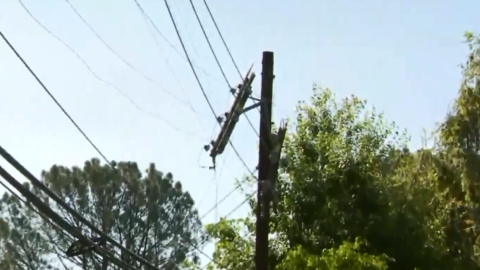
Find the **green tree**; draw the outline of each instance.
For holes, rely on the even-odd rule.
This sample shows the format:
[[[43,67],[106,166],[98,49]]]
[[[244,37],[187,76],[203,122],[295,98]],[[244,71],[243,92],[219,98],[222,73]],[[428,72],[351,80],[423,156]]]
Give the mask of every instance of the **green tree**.
[[[447,201],[437,189],[438,170],[431,158],[437,154],[427,148],[413,153],[407,147],[408,138],[404,132],[400,132],[394,123],[389,124],[382,115],[366,108],[366,102],[354,96],[337,102],[329,90],[314,89],[310,103],[302,102],[298,108],[296,120],[284,145],[284,161],[282,165],[278,187],[281,199],[278,213],[272,216],[272,241],[270,259],[272,265],[278,267],[301,269],[310,265],[322,265],[322,269],[385,269],[387,264],[390,269],[436,269],[455,266],[455,259],[447,252],[445,227],[449,220]],[[253,227],[250,219],[225,221],[206,227],[211,237],[218,239],[214,255],[217,269],[249,269],[252,265],[252,243]],[[339,254],[353,254],[357,263],[352,264],[352,257],[345,258]],[[356,240],[362,238],[367,244],[360,247]]]
[[[459,259],[464,269],[479,269],[480,255],[478,237],[480,230],[480,188],[479,184],[480,174],[480,55],[480,38],[470,33],[466,33],[465,36],[470,50],[467,61],[462,65],[463,77],[458,94],[453,106],[438,130],[439,141],[438,145],[443,154],[441,158],[444,164],[444,171],[450,174],[442,179],[442,189],[446,190],[449,198],[453,201],[450,210],[451,221],[448,227],[448,240],[451,254]]]
[[[93,159],[84,163],[83,168],[75,167],[69,168],[57,165],[52,166],[49,171],[43,171],[41,180],[75,210],[97,227],[128,249],[158,267],[167,265],[171,269],[179,269],[183,262],[189,260],[195,264],[198,263],[198,256],[191,246],[201,247],[205,240],[198,214],[194,207],[194,202],[189,193],[183,190],[180,182],[175,182],[172,175],[159,172],[152,163],[143,175],[135,162],[127,162],[113,163],[114,169],[108,165],[102,165],[98,159]],[[21,209],[19,218],[23,223],[16,222],[11,214],[4,220],[9,227],[27,231],[33,231],[39,236],[26,241],[31,245],[46,245],[35,249],[39,252],[56,254],[61,257],[72,241],[69,237],[37,216],[28,216],[29,210],[23,205],[15,201],[8,207]],[[97,236],[70,214],[39,191],[33,190],[68,222],[81,230],[84,235],[91,237]],[[76,264],[86,269],[117,269],[106,260],[103,261],[90,254],[73,259]],[[108,248],[114,251],[121,260],[140,269],[140,263],[130,256],[109,245]],[[9,195],[0,204],[6,206],[11,199]],[[19,246],[13,246],[13,252],[20,252]],[[32,224],[36,225],[35,229],[31,229]],[[44,263],[45,267],[53,265]],[[36,256],[37,261],[42,257]]]

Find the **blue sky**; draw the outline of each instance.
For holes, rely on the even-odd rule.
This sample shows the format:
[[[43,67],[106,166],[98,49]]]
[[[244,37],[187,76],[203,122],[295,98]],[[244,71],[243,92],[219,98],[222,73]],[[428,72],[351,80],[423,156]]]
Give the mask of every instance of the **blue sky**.
[[[142,6],[177,52],[156,32],[154,38],[133,0],[71,1],[73,5],[111,47],[141,73],[136,72],[109,50],[76,15],[65,0],[22,1],[38,20],[77,52],[98,76],[114,85],[139,106],[141,111],[116,90],[96,78],[74,54],[32,20],[19,3],[13,0],[0,0],[0,28],[60,102],[109,159],[137,161],[143,169],[151,162],[155,162],[160,170],[172,172],[199,204],[200,214],[204,213],[233,188],[234,180],[248,172],[230,148],[219,158],[217,174],[198,166],[211,164],[207,153],[199,155],[203,146],[218,129],[191,71],[183,55],[163,1],[139,0]],[[412,147],[419,147],[422,129],[432,130],[437,122],[442,120],[451,101],[456,95],[461,76],[459,65],[464,61],[467,51],[462,35],[465,30],[478,31],[480,2],[471,0],[382,1],[376,0],[352,1],[272,1],[209,0],[209,4],[243,74],[254,62],[254,70],[260,75],[262,50],[275,51],[275,94],[274,117],[276,121],[293,115],[296,102],[309,98],[313,82],[332,89],[339,98],[352,94],[366,99],[390,120],[407,129],[412,137]],[[54,164],[81,165],[86,159],[99,156],[56,106],[5,44],[0,41],[0,121],[4,129],[0,132],[0,143],[34,173],[38,173]],[[198,25],[188,1],[170,1],[173,13],[209,97],[218,113],[224,113],[230,102],[228,90]],[[233,142],[251,170],[255,167],[257,158],[257,137],[243,117],[234,133]],[[238,84],[239,78],[209,18],[202,1],[197,0],[197,8],[231,83]],[[245,198],[239,193],[230,197],[203,221],[210,222],[229,212]],[[258,115],[252,111],[249,116],[258,129]],[[259,95],[260,76],[255,82],[254,92]],[[248,209],[242,208],[232,216],[244,216]]]

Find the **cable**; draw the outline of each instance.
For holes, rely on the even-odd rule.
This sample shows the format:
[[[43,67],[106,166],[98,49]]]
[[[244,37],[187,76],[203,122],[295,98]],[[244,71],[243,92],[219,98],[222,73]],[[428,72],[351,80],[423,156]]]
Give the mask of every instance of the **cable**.
[[[64,202],[53,192],[44,185],[29,172],[2,148],[0,148],[1,155],[28,178],[35,185],[42,190],[70,213],[93,231],[99,234],[112,244],[128,254],[143,264],[148,266],[153,269],[158,270],[157,268],[145,260],[128,250],[100,230],[98,229],[71,208]],[[0,35],[10,48],[34,77],[37,81],[72,123],[91,145],[101,156],[108,165],[112,166],[111,163],[102,152],[78,125],[43,83],[12,45],[0,30]],[[81,240],[85,238],[80,234],[75,233],[71,234],[76,236]],[[63,220],[67,226],[71,226]],[[92,243],[88,239],[87,243]],[[54,214],[60,217],[55,212]]]
[[[215,52],[208,36],[200,19],[194,4],[192,0],[190,0],[191,5],[197,20],[203,33],[204,37],[205,37],[209,47],[222,74],[222,75],[230,89],[231,88],[231,84],[230,84],[226,75],[223,69]]]
[[[140,12],[145,16],[147,20],[151,23],[155,30],[170,47],[177,53],[180,57],[188,62],[188,59],[170,42],[160,30],[150,17],[145,11],[137,0],[133,0],[135,3]],[[218,78],[207,71],[203,68],[193,64],[195,68],[199,69],[206,75],[218,81],[220,81]]]
[[[208,36],[203,25],[193,2],[193,0],[189,0],[197,20],[199,24],[205,38],[213,55],[218,66],[229,88],[231,88],[231,86],[228,80],[215,52]],[[256,134],[259,138],[259,134],[253,124],[249,118],[247,114],[245,114],[247,121],[254,131]],[[235,67],[236,67],[238,72],[239,72],[241,79],[243,82],[243,78],[235,62],[234,63]],[[227,49],[229,53],[231,58],[233,59],[232,55],[231,55],[229,50],[227,46]],[[223,36],[221,36],[224,43],[226,45],[225,40],[224,42]],[[216,26],[218,31],[219,31],[217,26],[215,21],[215,26]]]
[[[58,231],[65,237],[70,241],[74,241],[74,238],[70,235],[66,233],[57,225],[53,222],[46,216],[42,213],[36,209],[29,203],[28,203],[21,197],[17,194],[9,187],[2,181],[0,181],[0,185],[2,186],[18,200],[21,202],[44,220],[57,231]],[[56,254],[64,268],[68,269],[63,261],[62,256],[60,254]],[[51,234],[46,233],[47,237],[49,238],[50,242],[55,243],[50,235]],[[44,227],[43,223],[41,226]],[[71,258],[67,258],[70,259],[71,261]]]
[[[174,49],[177,54],[181,56],[185,61],[186,59],[178,50],[163,34],[157,26],[145,11],[138,1],[139,0],[134,0],[135,3],[137,7],[145,21],[147,25],[147,27],[153,38],[156,44],[160,51],[160,45],[155,37],[154,33],[153,33],[148,24],[149,23],[150,23],[158,34]],[[174,77],[182,91],[184,91],[174,73],[173,70],[167,60],[167,65],[171,71],[174,76]],[[213,77],[213,75],[212,75],[207,72],[203,68],[196,66],[195,67],[195,68],[200,69],[206,75]],[[212,129],[212,133],[211,137],[213,137],[215,132],[215,128],[220,124],[216,121],[215,120],[215,124]],[[204,151],[203,146],[200,152],[200,153],[200,154],[198,158],[199,159]],[[228,103],[229,96],[227,96],[227,99],[225,103]],[[197,115],[196,114],[198,122],[201,122]],[[207,166],[204,166],[198,165],[203,168],[207,168]],[[218,80],[218,78],[214,77],[214,78]],[[211,141],[211,139],[208,140]],[[208,77],[207,80],[208,82]]]
[[[0,145],[0,155],[18,171],[28,179],[30,180],[33,185],[37,187],[44,192],[58,204],[64,208],[67,212],[91,229],[93,231],[102,237],[113,245],[134,258],[138,261],[154,270],[160,270],[145,260],[124,247],[92,224],[73,209],[59,197],[56,193],[51,190],[40,181],[24,167],[12,156],[2,147]]]
[[[213,211],[214,211],[215,208],[222,203],[228,198],[237,190],[241,187],[241,184],[246,182],[247,180],[248,182],[248,178],[246,179],[245,179],[234,188],[219,201],[211,208],[204,213],[200,218],[201,219],[205,218],[205,217]],[[251,174],[254,178],[254,172],[253,172]]]
[[[241,79],[243,80],[243,78],[242,74],[239,69],[228,46],[219,28],[206,0],[203,1],[210,16],[219,35],[229,55],[231,60],[235,67]]]
[[[246,203],[248,202],[248,200],[254,196],[256,191],[254,191],[247,196],[245,200],[244,200],[233,209],[226,215],[222,218],[226,218],[235,212],[242,206]],[[204,267],[200,269],[205,269],[208,265],[209,263],[213,262],[217,264],[218,264],[212,257],[207,255],[206,253],[202,251],[197,247],[191,244],[185,243],[188,244],[193,249],[198,251],[208,259],[210,260],[205,267]],[[188,253],[192,251],[187,252]]]
[[[167,0],[164,0],[166,6],[170,17],[182,47],[184,51],[189,64],[195,77],[198,84],[207,103],[210,109],[213,114],[215,119],[217,118],[217,115],[205,91],[196,71],[191,60],[184,43],[179,32],[179,30],[176,23]]]
[[[150,82],[158,86],[161,90],[169,95],[173,98],[187,106],[193,113],[197,113],[188,100],[187,101],[181,100],[171,92],[165,89],[161,84],[154,80],[134,66],[124,58],[109,45],[83,17],[74,7],[69,0],[65,0],[73,11],[100,41],[116,56],[127,66]]]
[[[63,219],[40,199],[24,186],[17,180],[7,172],[4,168],[0,166],[0,176],[4,178],[7,182],[17,190],[25,197],[27,201],[31,202],[35,207],[47,217],[55,223],[61,228],[70,234],[76,237],[82,241],[91,245],[95,245],[89,238],[83,235],[75,228]],[[136,270],[136,269],[115,257],[112,253],[105,249],[99,246],[94,249],[98,254],[108,259],[113,263],[123,269],[127,269]]]
[[[141,12],[142,18],[143,18],[148,30],[151,34],[152,38],[156,45],[161,55],[162,51],[162,50],[160,45],[156,38],[154,33],[152,30],[150,25],[151,23],[144,12]],[[165,62],[169,70],[183,94],[186,98],[187,95],[185,91],[171,65],[167,57],[165,57]],[[205,132],[205,128],[202,123],[198,114],[194,114],[198,122]],[[136,2],[138,6],[139,4],[136,0],[135,2]],[[140,6],[140,11],[142,11],[141,7]]]
[[[78,60],[82,63],[93,76],[99,81],[110,87],[116,91],[123,97],[131,103],[136,109],[145,114],[158,120],[163,122],[175,130],[179,132],[184,133],[188,135],[198,137],[198,135],[188,131],[182,130],[177,127],[171,122],[162,117],[147,110],[143,108],[122,90],[118,87],[112,83],[104,79],[97,74],[91,67],[73,48],[60,38],[53,33],[40,22],[30,11],[24,4],[21,0],[18,1],[22,7],[31,18],[45,31],[63,45],[75,55]],[[204,140],[204,138],[200,138],[198,139]]]
[[[180,34],[174,18],[167,0],[164,0],[167,9],[171,20],[175,29],[177,35],[181,44],[188,61],[194,75],[198,84],[207,103],[210,109],[213,114],[215,119],[217,118],[217,115],[205,91],[196,71],[189,56],[182,38]],[[237,156],[242,162],[247,169],[249,169],[245,162],[231,141],[229,139],[229,143],[233,149]]]
[[[45,91],[56,104],[68,118],[70,121],[77,129],[90,144],[109,165],[110,163],[106,157],[102,152],[93,142],[79,126],[68,113],[43,83],[35,73],[16,50],[11,43],[10,43],[1,30],[0,31],[0,35],[17,57],[24,65],[29,71],[36,80],[42,87]]]

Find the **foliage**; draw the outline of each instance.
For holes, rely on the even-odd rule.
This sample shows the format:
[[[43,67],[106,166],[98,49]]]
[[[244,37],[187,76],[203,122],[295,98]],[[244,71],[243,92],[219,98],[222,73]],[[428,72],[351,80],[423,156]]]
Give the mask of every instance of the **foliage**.
[[[189,193],[184,191],[180,182],[174,182],[172,174],[164,174],[155,169],[155,165],[151,164],[145,175],[140,172],[136,163],[128,162],[113,163],[114,169],[108,165],[101,165],[97,158],[86,162],[83,168],[75,167],[70,168],[54,165],[50,170],[42,172],[42,181],[71,207],[94,225],[131,251],[155,265],[160,267],[167,263],[171,266],[179,265],[186,260],[191,260],[194,264],[198,262],[198,255],[191,251],[190,245],[202,246],[204,239],[198,213],[194,208],[194,202]],[[72,244],[72,239],[34,214],[26,207],[6,194],[0,205],[9,208],[12,213],[6,216],[3,221],[11,233],[4,238],[11,242],[20,243],[12,232],[21,230],[27,233],[22,239],[30,233],[35,235],[24,241],[29,245],[37,245],[33,249],[39,254],[31,255],[45,267],[53,265],[39,260],[42,254],[56,254],[62,257],[65,251]],[[89,237],[97,236],[70,214],[39,191],[34,189],[37,194],[66,220]],[[87,269],[110,269],[109,262],[90,255],[85,255],[73,260],[77,265]],[[112,246],[107,246],[112,250],[125,262],[140,269],[140,264],[132,257]],[[10,245],[11,254],[26,252],[18,245]],[[22,269],[48,269],[40,267],[27,268],[22,266]]]
[[[376,256],[366,254],[361,252],[362,242],[358,237],[355,242],[356,243],[345,242],[337,248],[333,248],[323,251],[321,256],[314,255],[309,253],[300,246],[288,252],[285,258],[276,268],[280,270],[330,270],[386,270],[388,257],[384,255]]]

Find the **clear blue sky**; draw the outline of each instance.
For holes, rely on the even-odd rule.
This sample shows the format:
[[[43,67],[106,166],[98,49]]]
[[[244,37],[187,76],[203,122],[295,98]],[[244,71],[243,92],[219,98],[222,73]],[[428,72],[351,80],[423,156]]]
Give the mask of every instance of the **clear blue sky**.
[[[297,101],[308,99],[313,82],[332,89],[339,98],[354,94],[366,99],[388,118],[408,130],[412,137],[412,147],[419,147],[422,128],[430,130],[444,117],[450,102],[456,95],[460,79],[459,64],[463,62],[467,51],[462,35],[465,30],[477,31],[480,24],[480,2],[471,0],[381,1],[377,0],[351,1],[272,1],[209,0],[210,6],[240,68],[244,72],[254,63],[254,70],[260,75],[262,50],[275,51],[275,120],[291,116]],[[151,162],[155,162],[160,170],[172,172],[199,203],[200,213],[204,213],[215,204],[214,172],[199,167],[199,153],[213,133],[214,120],[187,63],[157,34],[158,48],[133,0],[71,0],[75,7],[112,48],[130,63],[159,84],[151,83],[126,65],[106,48],[63,0],[23,1],[41,23],[76,50],[99,76],[117,86],[143,109],[159,116],[155,118],[140,111],[118,92],[95,78],[75,55],[33,21],[16,0],[0,0],[0,28],[72,116],[106,155],[109,159],[137,161],[144,169]],[[0,143],[34,173],[38,173],[54,164],[81,165],[85,160],[98,155],[55,105],[5,44],[0,41],[0,119],[3,129],[0,133]],[[194,16],[189,1],[169,1],[189,51],[199,69],[199,75],[217,112],[224,112],[228,105],[229,94]],[[232,190],[234,180],[247,172],[232,150],[227,150],[219,159],[217,180],[218,199]],[[250,168],[255,168],[257,157],[257,138],[243,117],[234,134],[233,141]],[[139,0],[143,7],[168,40],[181,52],[180,46],[163,1]],[[203,6],[203,1],[197,0],[197,7],[232,84],[237,84],[239,79]],[[239,193],[231,197],[218,207],[218,216],[225,215],[245,198]],[[248,115],[258,129],[258,115],[253,111]],[[200,165],[209,165],[210,161],[206,153],[200,157]],[[210,223],[216,217],[213,213],[203,220]],[[244,208],[234,214],[242,217],[248,210]],[[258,94],[260,76],[253,91]],[[172,92],[177,98],[173,98],[164,91]],[[173,127],[158,119],[174,123]]]

